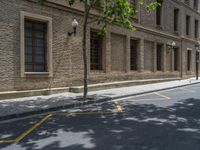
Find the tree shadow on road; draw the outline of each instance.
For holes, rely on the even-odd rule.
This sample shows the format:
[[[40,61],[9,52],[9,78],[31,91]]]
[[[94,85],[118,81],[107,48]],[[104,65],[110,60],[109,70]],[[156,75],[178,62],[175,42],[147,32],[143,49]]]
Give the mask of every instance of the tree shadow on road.
[[[8,145],[0,145],[0,148],[5,149],[12,149],[45,150],[121,150],[200,150],[200,99],[191,99],[193,98],[180,101],[171,106],[165,107],[161,107],[151,104],[141,104],[133,105],[127,102],[123,106],[125,111],[120,114],[108,115],[91,115],[69,116],[54,116],[23,140],[20,143]]]

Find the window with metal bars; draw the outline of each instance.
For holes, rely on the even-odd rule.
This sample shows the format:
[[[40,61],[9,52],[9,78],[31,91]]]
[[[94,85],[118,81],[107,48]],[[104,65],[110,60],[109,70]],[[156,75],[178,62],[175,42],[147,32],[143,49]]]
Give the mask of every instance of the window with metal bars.
[[[174,9],[174,31],[177,32],[178,30],[178,19],[179,13],[179,9]]]
[[[138,0],[130,0],[131,7],[132,7],[135,12],[135,16],[132,16],[132,18],[137,24],[138,22]]]
[[[179,53],[178,48],[174,48],[174,71],[178,71],[178,67],[179,57]]]
[[[130,43],[131,47],[131,70],[132,70],[136,71],[137,69],[137,52],[138,44],[138,40],[131,40],[131,45]]]
[[[161,4],[161,6],[158,6],[156,9],[156,25],[161,26],[162,25],[162,0],[157,0],[157,2]]]
[[[198,10],[199,2],[199,0],[194,0],[193,3],[193,8],[196,10]]]
[[[130,2],[132,6],[136,11],[137,8],[137,0],[130,0]]]
[[[102,8],[102,1],[101,0],[97,0],[96,2],[95,0],[94,7],[100,8],[101,6]]]
[[[191,50],[188,50],[187,53],[187,70],[190,71],[191,69]]]
[[[186,18],[186,35],[190,35],[190,16],[187,15]]]
[[[47,27],[47,23],[40,22],[36,21],[28,20],[26,18],[25,23],[25,72],[47,72],[47,68],[46,51],[46,41]]]
[[[162,45],[157,45],[157,71],[161,71],[162,69]]]
[[[195,20],[195,29],[194,27],[195,31],[194,34],[195,38],[198,38],[199,30],[199,21],[197,20]]]
[[[104,69],[101,67],[103,67],[102,63],[103,43],[103,39],[102,37],[98,35],[98,32],[92,31],[91,34],[91,45],[90,60],[90,66],[91,70],[100,70]]]
[[[188,5],[190,4],[190,0],[184,0],[184,3]]]

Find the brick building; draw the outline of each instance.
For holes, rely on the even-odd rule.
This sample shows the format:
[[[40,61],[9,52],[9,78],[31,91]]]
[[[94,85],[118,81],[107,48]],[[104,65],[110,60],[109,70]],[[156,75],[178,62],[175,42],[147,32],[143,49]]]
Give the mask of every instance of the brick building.
[[[6,91],[50,88],[61,87],[67,87],[73,85],[81,85],[83,72],[82,51],[81,47],[82,43],[82,34],[83,8],[79,2],[74,7],[69,7],[64,0],[50,0],[43,6],[38,5],[35,0],[1,0],[0,5],[0,91]],[[136,4],[138,11],[137,18],[133,20],[133,24],[137,29],[134,33],[124,28],[117,26],[110,27],[105,37],[101,38],[97,36],[98,26],[94,24],[90,24],[87,31],[87,38],[89,75],[89,83],[109,82],[113,81],[152,78],[163,78],[191,76],[195,74],[195,44],[197,44],[199,39],[199,22],[200,18],[198,0],[163,0],[160,8],[150,13],[146,13],[144,8]],[[67,33],[72,31],[71,23],[74,17],[79,21],[79,25],[76,36],[69,37]],[[171,43],[176,42],[176,46],[172,49]],[[100,10],[93,8],[93,14]],[[147,4],[150,0],[146,1]]]

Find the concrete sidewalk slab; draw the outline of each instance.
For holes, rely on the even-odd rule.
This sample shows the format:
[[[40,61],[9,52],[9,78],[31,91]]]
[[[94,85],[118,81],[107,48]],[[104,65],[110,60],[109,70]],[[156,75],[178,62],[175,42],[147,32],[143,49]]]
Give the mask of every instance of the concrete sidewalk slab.
[[[92,92],[87,93],[91,99],[87,101],[83,101],[80,99],[81,93],[77,94],[72,93],[68,92],[59,94],[55,94],[46,96],[39,96],[22,98],[5,100],[1,100],[0,103],[0,120],[13,119],[11,118],[21,117],[42,113],[46,113],[50,111],[56,111],[60,109],[63,109],[76,107],[89,104],[98,103],[114,99],[124,98],[125,97],[148,93],[174,88],[186,86],[193,84],[197,84],[200,83],[200,81],[195,80],[195,78],[191,78],[189,79],[179,80],[166,82],[135,86],[119,88],[115,88],[111,89]]]
[[[180,80],[165,82],[150,84],[134,86],[131,87],[119,88],[104,90],[94,92],[90,92],[91,95],[96,94],[97,96],[101,95],[112,98],[122,98],[124,97],[137,95],[142,94],[149,93],[162,90],[166,90],[168,89],[181,87],[186,86],[193,84],[197,84],[200,83],[200,80],[196,80],[195,78],[192,78],[188,79]]]

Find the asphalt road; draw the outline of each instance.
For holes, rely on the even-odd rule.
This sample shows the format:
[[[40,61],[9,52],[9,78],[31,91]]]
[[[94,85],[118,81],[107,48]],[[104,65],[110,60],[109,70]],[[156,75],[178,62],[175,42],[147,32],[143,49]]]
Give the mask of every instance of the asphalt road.
[[[62,110],[56,113],[45,114],[16,120],[11,120],[4,122],[0,122],[0,150],[200,150],[200,84],[181,88],[165,91],[121,99],[110,102],[81,107],[76,109],[66,110]]]

